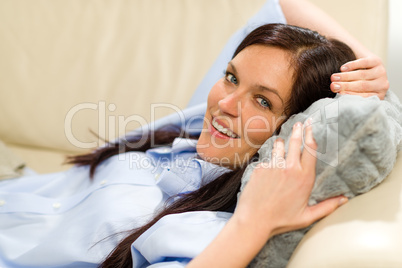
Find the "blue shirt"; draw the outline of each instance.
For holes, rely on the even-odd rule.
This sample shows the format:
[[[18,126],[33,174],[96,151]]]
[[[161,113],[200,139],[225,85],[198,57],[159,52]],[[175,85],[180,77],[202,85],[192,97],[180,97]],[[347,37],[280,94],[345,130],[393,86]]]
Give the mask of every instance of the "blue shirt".
[[[132,152],[114,156],[100,164],[93,179],[89,179],[89,167],[74,167],[68,171],[51,174],[25,176],[18,179],[0,182],[0,267],[96,267],[103,260],[125,235],[120,232],[138,227],[147,222],[169,197],[176,194],[195,190],[212,178],[206,176],[217,166],[195,159],[194,141],[184,140],[177,140],[171,148],[167,147],[149,150],[145,153]],[[190,212],[165,216],[136,240],[131,247],[133,267],[182,267],[198,254],[210,243],[223,227],[232,214],[225,212]],[[212,86],[221,76],[222,71],[230,60],[236,47],[247,34],[260,25],[277,22],[286,23],[278,0],[268,0],[259,12],[248,21],[247,25],[233,35],[197,89],[189,104],[189,108],[180,113],[173,114],[150,124],[140,131],[152,130],[167,124],[177,125],[189,133],[198,133],[202,127],[206,96]],[[217,173],[226,171],[219,168]]]
[[[170,196],[195,190],[211,179],[207,174],[211,172],[223,173],[228,170],[195,158],[195,140],[176,139],[171,147],[163,147],[149,150],[145,153],[139,152],[131,152],[114,156],[101,163],[96,170],[94,178],[89,179],[89,167],[74,167],[68,171],[51,174],[26,176],[17,179],[0,182],[0,267],[96,267],[115,246],[124,235],[119,233],[142,225],[148,221]],[[181,214],[166,216],[146,232],[132,245],[133,267],[143,267],[153,264],[175,265],[184,264],[202,251],[221,229],[231,214],[223,212],[190,212]]]

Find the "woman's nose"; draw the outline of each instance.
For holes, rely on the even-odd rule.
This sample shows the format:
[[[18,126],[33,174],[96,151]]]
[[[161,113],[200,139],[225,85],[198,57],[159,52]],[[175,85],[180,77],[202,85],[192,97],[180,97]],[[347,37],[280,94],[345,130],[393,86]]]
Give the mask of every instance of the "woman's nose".
[[[218,105],[221,111],[224,113],[234,117],[238,117],[240,113],[241,105],[240,96],[237,96],[236,93],[231,93],[233,94],[230,94],[225,97],[218,102]]]

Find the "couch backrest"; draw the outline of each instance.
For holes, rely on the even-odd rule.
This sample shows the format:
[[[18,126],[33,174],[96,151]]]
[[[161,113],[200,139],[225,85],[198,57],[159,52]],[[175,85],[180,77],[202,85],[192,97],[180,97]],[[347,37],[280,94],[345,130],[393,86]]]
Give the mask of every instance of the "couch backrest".
[[[370,50],[382,58],[382,59],[385,64],[387,59],[388,37],[388,0],[308,0],[311,2],[322,8],[325,12],[329,14],[334,18],[346,29]]]
[[[137,0],[130,1],[116,0],[55,0],[1,0],[0,8],[0,138],[10,143],[75,152],[80,151],[82,147],[97,146],[98,139],[90,133],[90,129],[108,140],[135,128],[140,124],[173,112],[173,108],[151,108],[149,104],[164,103],[173,104],[180,108],[184,108],[196,87],[231,34],[245,23],[263,4],[265,0]],[[313,0],[322,6],[372,50],[385,58],[386,34],[383,27],[387,19],[383,0],[364,0],[342,1]]]

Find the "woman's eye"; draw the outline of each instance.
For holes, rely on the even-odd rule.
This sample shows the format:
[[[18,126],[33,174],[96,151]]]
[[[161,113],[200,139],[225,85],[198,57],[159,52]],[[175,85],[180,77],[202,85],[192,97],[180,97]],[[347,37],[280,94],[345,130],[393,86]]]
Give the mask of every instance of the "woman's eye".
[[[226,73],[226,80],[229,81],[229,82],[235,84],[236,86],[238,82],[236,77],[232,74],[230,73]]]
[[[271,108],[271,104],[265,99],[261,97],[257,97],[257,99],[256,99],[259,104],[264,108]]]

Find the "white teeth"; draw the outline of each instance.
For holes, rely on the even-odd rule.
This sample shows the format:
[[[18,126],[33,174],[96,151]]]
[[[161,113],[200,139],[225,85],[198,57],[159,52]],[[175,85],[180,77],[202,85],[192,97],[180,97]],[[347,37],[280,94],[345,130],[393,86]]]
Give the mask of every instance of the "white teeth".
[[[213,119],[212,124],[219,132],[220,132],[232,138],[237,138],[238,136],[232,132],[232,131],[228,129],[223,127],[223,126],[219,124],[214,120]]]

